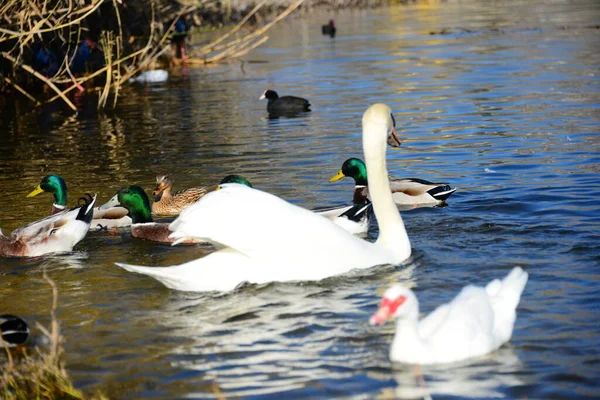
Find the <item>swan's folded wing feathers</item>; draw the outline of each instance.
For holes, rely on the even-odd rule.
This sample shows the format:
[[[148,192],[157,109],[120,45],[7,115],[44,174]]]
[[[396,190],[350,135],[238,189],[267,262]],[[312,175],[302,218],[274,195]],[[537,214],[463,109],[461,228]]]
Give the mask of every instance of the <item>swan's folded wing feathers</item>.
[[[348,241],[356,242],[353,238],[329,220],[312,212],[293,205],[271,194],[239,184],[226,184],[219,190],[209,193],[193,205],[182,212],[179,218],[170,225],[174,237],[193,236],[230,247],[248,256],[270,258],[276,255],[288,254],[287,258],[306,250],[298,247],[297,242],[314,249],[331,248],[331,253],[336,253],[334,249],[347,248]],[[332,230],[338,230],[344,232],[338,235],[327,235]],[[362,246],[362,240],[356,239],[357,245]],[[329,241],[324,241],[321,235],[326,235]]]

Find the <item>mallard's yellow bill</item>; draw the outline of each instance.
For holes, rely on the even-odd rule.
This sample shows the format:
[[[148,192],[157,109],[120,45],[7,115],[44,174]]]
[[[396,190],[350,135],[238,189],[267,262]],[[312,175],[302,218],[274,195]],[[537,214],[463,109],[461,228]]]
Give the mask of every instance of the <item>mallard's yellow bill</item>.
[[[35,189],[26,196],[27,198],[35,196],[45,191],[38,185],[36,189]]]
[[[337,181],[345,177],[345,176],[341,169],[336,175],[331,178],[330,177],[329,183]]]

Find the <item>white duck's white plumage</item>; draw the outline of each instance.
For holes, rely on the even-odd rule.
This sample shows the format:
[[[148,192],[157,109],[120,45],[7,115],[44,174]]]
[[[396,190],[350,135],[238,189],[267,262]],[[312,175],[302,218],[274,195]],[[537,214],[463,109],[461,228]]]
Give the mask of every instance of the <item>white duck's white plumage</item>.
[[[417,298],[411,290],[401,285],[395,285],[386,291],[379,311],[371,318],[371,324],[380,323],[395,315],[397,319],[397,326],[390,352],[390,359],[395,362],[418,364],[434,364],[455,362],[484,355],[497,349],[510,340],[516,316],[516,309],[529,275],[519,267],[515,267],[503,280],[495,279],[484,288],[468,285],[450,302],[440,306],[419,322],[419,307]]]
[[[263,283],[274,281],[318,280],[347,272],[353,269],[385,264],[398,264],[406,260],[411,254],[410,242],[401,218],[391,196],[385,160],[387,135],[394,134],[391,110],[386,105],[377,104],[370,107],[363,116],[363,145],[374,210],[380,225],[380,236],[374,244],[354,236],[322,216],[287,202],[273,195],[238,184],[223,184],[221,189],[207,194],[196,203],[183,211],[170,227],[173,237],[180,238],[196,237],[224,247],[202,258],[181,265],[169,267],[143,267],[117,263],[125,269],[154,277],[170,288],[189,291],[232,290],[242,282]]]

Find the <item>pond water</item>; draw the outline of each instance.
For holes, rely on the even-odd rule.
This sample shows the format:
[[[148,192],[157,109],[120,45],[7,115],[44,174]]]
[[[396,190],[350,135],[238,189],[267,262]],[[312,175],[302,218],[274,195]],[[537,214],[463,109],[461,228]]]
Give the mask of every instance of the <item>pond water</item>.
[[[128,233],[92,232],[70,254],[28,259],[3,259],[0,270],[0,309],[47,325],[52,291],[41,277],[44,267],[59,285],[59,316],[64,334],[68,369],[78,386],[86,391],[101,390],[113,398],[247,398],[422,398],[502,397],[511,398],[597,398],[600,394],[600,205],[599,19],[600,3],[593,1],[445,2],[335,13],[316,11],[311,18],[288,20],[272,30],[270,41],[244,58],[264,62],[175,69],[166,85],[127,86],[115,111],[96,113],[93,99],[74,117],[49,107],[41,111],[19,102],[2,110],[0,226],[7,232],[50,211],[50,195],[25,198],[45,174],[58,173],[67,180],[71,203],[86,192],[97,193],[101,202],[107,201],[122,184],[138,184],[151,192],[155,174],[168,171],[177,189],[212,184],[231,172],[244,175],[257,187],[309,208],[350,202],[353,182],[327,183],[348,156],[361,156],[361,115],[370,104],[381,101],[392,107],[403,147],[387,151],[390,174],[448,182],[459,189],[444,208],[421,208],[401,212],[413,246],[413,257],[402,266],[373,268],[365,274],[336,277],[321,282],[281,283],[246,287],[230,293],[185,293],[169,290],[155,280],[119,269],[114,261],[166,266],[198,257],[195,246],[170,247],[132,239]],[[367,319],[376,309],[383,290],[395,281],[414,287],[424,314],[453,297],[467,283],[482,285],[519,265],[531,274],[520,303],[512,341],[488,357],[450,366],[421,368],[422,380],[416,378],[412,367],[390,364],[388,353],[395,326],[371,327]],[[257,99],[268,88],[310,99],[314,111],[296,118],[267,119],[266,104]],[[335,39],[320,35],[320,25],[334,17],[339,33]],[[377,225],[371,224],[370,237],[377,237]]]

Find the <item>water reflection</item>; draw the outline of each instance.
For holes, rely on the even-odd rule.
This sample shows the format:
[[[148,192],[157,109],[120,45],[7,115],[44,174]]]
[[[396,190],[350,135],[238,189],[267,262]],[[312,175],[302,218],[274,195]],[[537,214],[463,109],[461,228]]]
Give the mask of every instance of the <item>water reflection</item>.
[[[393,376],[398,387],[383,390],[376,398],[381,399],[427,399],[437,395],[470,398],[505,398],[508,389],[526,384],[519,376],[525,369],[514,350],[508,345],[482,359],[476,360],[470,360],[460,363],[441,366],[423,366],[418,368],[410,366],[394,366]]]

